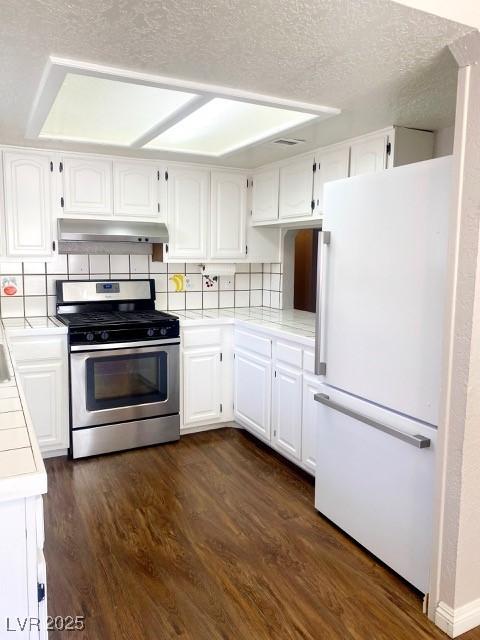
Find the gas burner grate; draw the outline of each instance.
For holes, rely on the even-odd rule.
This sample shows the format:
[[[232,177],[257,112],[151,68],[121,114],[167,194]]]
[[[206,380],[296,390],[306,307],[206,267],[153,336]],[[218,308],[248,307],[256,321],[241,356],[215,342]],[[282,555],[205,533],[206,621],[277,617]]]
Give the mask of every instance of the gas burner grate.
[[[70,326],[81,327],[102,326],[122,324],[134,324],[157,323],[167,319],[172,319],[168,315],[158,311],[134,311],[128,312],[111,311],[107,312],[92,312],[78,313],[60,314],[57,316],[61,321]]]

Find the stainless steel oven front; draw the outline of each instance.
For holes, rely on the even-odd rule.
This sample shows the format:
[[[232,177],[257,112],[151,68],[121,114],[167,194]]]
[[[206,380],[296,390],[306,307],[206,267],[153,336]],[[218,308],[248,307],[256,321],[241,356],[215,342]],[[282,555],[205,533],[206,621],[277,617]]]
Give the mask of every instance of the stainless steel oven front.
[[[72,430],[84,429],[90,427],[135,421],[179,414],[179,338],[142,343],[111,344],[71,347],[71,388]]]

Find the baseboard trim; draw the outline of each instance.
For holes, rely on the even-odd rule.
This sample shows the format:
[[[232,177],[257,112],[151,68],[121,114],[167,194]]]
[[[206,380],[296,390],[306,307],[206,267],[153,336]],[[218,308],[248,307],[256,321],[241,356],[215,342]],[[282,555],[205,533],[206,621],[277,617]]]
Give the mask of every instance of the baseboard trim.
[[[181,427],[180,432],[180,436],[218,429],[233,426],[229,422],[231,421],[226,421],[219,423],[214,423],[205,425],[186,427]]]
[[[435,623],[438,627],[452,638],[455,638],[464,633],[480,625],[480,598],[462,606],[454,609],[442,601],[438,604],[435,613]]]
[[[52,450],[42,451],[42,458],[45,459],[56,457],[67,456],[68,454],[68,449],[55,449],[57,450]]]

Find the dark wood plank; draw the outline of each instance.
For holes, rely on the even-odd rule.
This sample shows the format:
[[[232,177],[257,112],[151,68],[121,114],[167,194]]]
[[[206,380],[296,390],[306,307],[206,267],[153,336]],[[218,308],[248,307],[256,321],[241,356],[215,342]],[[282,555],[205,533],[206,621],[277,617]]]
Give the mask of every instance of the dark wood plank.
[[[45,499],[49,613],[55,616],[86,615],[86,630],[74,634],[80,640],[165,640],[173,638],[197,640],[243,639],[312,640],[417,640],[446,637],[422,615],[420,597],[410,587],[315,511],[313,480],[241,430],[223,429],[182,438],[178,443],[73,462],[63,458],[47,461],[49,492]],[[480,640],[480,633],[472,632],[464,640]],[[51,632],[50,638],[62,637],[66,632]]]

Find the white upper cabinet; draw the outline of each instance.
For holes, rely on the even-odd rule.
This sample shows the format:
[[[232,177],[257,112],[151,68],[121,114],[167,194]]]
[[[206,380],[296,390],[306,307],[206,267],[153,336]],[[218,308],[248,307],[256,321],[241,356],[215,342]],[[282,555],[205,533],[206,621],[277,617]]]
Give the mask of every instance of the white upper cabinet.
[[[356,176],[380,171],[387,168],[387,153],[388,135],[382,133],[381,135],[364,139],[352,144],[350,150],[350,176]]]
[[[246,175],[221,171],[211,171],[211,205],[210,228],[210,258],[215,259],[226,259],[243,258],[246,254],[246,219],[247,179]]]
[[[36,257],[34,256],[48,257],[53,254],[54,228],[52,217],[51,177],[52,165],[49,156],[39,153],[6,151],[3,156],[4,166],[4,176],[6,239],[5,251],[7,256]]]
[[[313,179],[313,167],[314,161],[313,157],[307,156],[299,159],[280,168],[279,189],[279,219],[306,217],[312,215]]]
[[[114,161],[114,214],[120,216],[144,218],[160,218],[160,198],[159,193],[160,171],[156,165],[149,163]]]
[[[314,199],[315,207],[314,211],[317,216],[323,212],[323,191],[325,183],[339,179],[346,178],[349,176],[349,170],[350,148],[348,144],[346,146],[322,152],[321,149],[316,155],[316,169],[314,177]]]
[[[169,260],[176,259],[207,259],[207,232],[208,214],[210,201],[209,196],[210,173],[208,170],[183,167],[176,167],[168,170],[168,184],[167,188],[169,241],[167,256]]]
[[[278,216],[279,190],[279,168],[265,170],[254,174],[253,178],[252,197],[252,222],[263,222],[276,220]]]
[[[64,185],[64,214],[76,214],[89,215],[101,217],[113,215],[112,178],[112,161],[108,160],[77,157],[64,157],[63,163]]]

